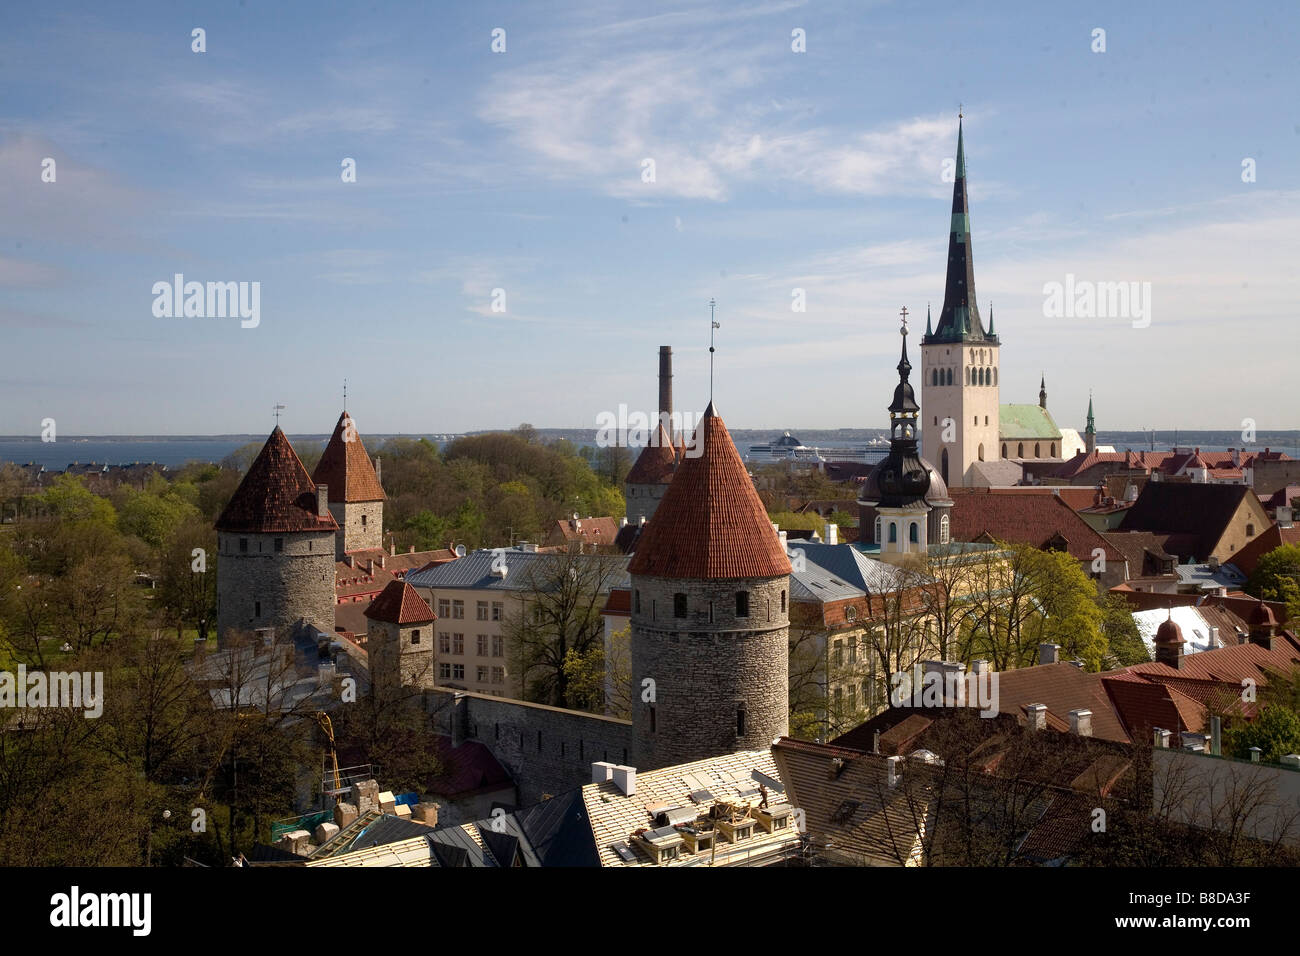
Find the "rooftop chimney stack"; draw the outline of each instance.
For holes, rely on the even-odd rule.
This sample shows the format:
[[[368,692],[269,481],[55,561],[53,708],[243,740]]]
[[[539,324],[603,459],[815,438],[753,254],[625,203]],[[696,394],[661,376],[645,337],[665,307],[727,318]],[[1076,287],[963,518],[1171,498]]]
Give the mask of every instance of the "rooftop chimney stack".
[[[623,794],[630,797],[636,794],[636,769],[629,766],[617,765],[612,768],[612,780]]]
[[[328,517],[330,513],[328,507],[328,486],[324,484],[319,484],[316,486],[317,494],[317,515],[322,518]]]
[[[1052,643],[1041,643],[1039,646],[1039,664],[1053,664],[1058,662],[1058,653],[1060,649],[1059,645]]]
[[[838,526],[834,523],[827,523],[826,528],[826,543],[829,545],[838,545]]]
[[[1027,716],[1027,727],[1031,730],[1046,730],[1046,721],[1047,709],[1046,705],[1036,703],[1026,706]]]
[[[1077,709],[1069,712],[1071,733],[1083,737],[1092,737],[1092,711],[1087,709]]]

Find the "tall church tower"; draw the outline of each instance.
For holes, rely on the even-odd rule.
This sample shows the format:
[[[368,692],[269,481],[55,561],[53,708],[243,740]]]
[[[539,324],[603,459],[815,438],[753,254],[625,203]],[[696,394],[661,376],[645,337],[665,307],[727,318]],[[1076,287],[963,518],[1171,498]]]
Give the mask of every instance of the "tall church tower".
[[[382,534],[384,491],[350,415],[344,410],[313,474],[314,483],[327,486],[329,493],[329,510],[338,525],[335,552],[336,560],[342,560],[346,553],[361,550],[382,548]]]
[[[788,636],[791,564],[727,430],[711,402],[695,436],[700,455],[682,459],[652,520],[646,524],[629,567],[632,588],[631,641],[634,764],[640,769],[652,769],[766,746],[788,731]]]
[[[990,326],[986,332],[976,303],[963,140],[960,119],[944,301],[937,326],[933,327],[927,310],[927,329],[922,341],[922,451],[938,468],[946,484],[959,487],[970,484],[970,469],[973,462],[999,460],[999,339]]]

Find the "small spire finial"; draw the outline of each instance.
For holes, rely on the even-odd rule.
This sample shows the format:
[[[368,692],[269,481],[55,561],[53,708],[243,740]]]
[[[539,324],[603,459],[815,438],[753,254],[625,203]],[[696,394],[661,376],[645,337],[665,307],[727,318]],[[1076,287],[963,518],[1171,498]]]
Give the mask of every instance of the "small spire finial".
[[[711,325],[709,354],[710,352],[710,370],[709,389],[710,405],[712,405],[713,399],[714,357],[715,350],[714,339],[714,330],[720,328],[720,323],[716,322],[715,314],[716,302],[714,298],[711,298],[709,303],[710,307]]]
[[[346,412],[347,396],[347,382],[346,377],[343,381],[343,411]]]

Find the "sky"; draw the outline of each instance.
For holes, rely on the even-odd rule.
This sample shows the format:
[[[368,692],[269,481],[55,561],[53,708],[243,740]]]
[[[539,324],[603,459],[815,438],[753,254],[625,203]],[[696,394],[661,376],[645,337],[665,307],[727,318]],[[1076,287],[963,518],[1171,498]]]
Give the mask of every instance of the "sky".
[[[1081,429],[1091,389],[1099,429],[1300,427],[1293,358],[1300,287],[1300,73],[1295,54],[1300,8],[1290,0],[1236,9],[1216,2],[1051,4],[811,2],[309,3],[24,4],[6,11],[0,54],[0,434],[37,435],[52,417],[60,434],[201,434],[269,432],[275,403],[290,433],[329,432],[347,379],[348,405],[362,433],[433,433],[532,425],[593,428],[601,411],[654,410],[659,345],[673,346],[677,409],[699,411],[708,402],[709,299],[717,300],[716,408],[731,428],[883,427],[896,378],[900,308],[908,307],[915,334],[942,304],[958,108],[963,110],[977,299],[1001,336],[1001,402],[1035,402],[1042,373],[1058,425]],[[1150,320],[1048,315],[1045,284],[1073,281],[1150,283]],[[226,316],[158,316],[154,284],[187,281],[259,284],[257,326]]]

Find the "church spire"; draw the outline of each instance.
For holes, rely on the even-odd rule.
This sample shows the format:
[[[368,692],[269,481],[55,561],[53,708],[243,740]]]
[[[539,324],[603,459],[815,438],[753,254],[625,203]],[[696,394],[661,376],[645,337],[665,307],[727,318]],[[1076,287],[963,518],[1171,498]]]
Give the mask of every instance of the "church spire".
[[[1095,434],[1095,426],[1093,404],[1091,393],[1090,394],[1087,418],[1086,433],[1091,434]]]
[[[1039,404],[1041,408],[1047,409],[1047,394],[1045,384],[1045,372],[1040,380]]]
[[[944,302],[937,328],[923,340],[923,344],[938,342],[981,342],[987,339],[978,311],[974,284],[964,148],[964,132],[959,114],[959,133],[956,162]]]
[[[988,326],[988,336],[991,338],[997,338],[994,329],[994,315],[991,300],[990,302],[989,312],[990,314],[990,318]]]
[[[932,335],[931,315],[930,304],[927,302],[927,325],[925,334],[927,339]]]

